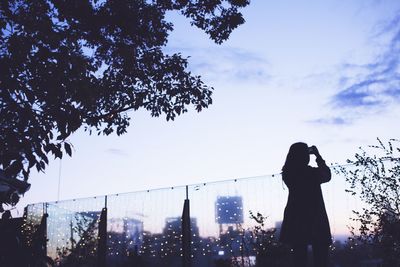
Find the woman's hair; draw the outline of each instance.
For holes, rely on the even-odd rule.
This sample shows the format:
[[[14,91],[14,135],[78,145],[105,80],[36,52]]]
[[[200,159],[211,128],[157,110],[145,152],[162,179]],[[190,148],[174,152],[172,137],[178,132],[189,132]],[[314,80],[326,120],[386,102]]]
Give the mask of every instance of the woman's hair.
[[[310,160],[310,157],[309,153],[308,146],[306,143],[298,142],[293,144],[292,144],[287,155],[285,163],[282,169],[283,172],[285,172],[292,169],[295,169],[307,166]]]

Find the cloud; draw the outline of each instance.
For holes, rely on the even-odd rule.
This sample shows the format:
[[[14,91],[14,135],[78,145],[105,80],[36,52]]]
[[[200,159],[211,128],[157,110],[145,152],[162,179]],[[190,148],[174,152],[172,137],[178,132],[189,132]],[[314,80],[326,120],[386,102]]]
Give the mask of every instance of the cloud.
[[[189,56],[189,69],[196,75],[200,75],[208,81],[211,82],[238,83],[244,83],[248,84],[250,82],[262,83],[268,81],[271,77],[268,70],[269,68],[269,62],[264,58],[252,52],[242,49],[232,48],[234,47],[220,46],[222,47],[204,48],[191,48],[177,47],[171,48],[166,52],[177,51],[181,51],[183,56]]]
[[[398,77],[391,77],[380,79],[373,75],[370,76],[359,82],[353,84],[348,87],[334,96],[333,102],[340,108],[347,107],[363,107],[367,108],[382,107],[394,101],[398,101],[400,92],[400,85]]]
[[[350,119],[342,117],[331,117],[329,118],[321,118],[314,120],[307,121],[309,122],[309,123],[321,125],[338,125],[336,126],[348,125],[352,123]]]
[[[122,157],[126,157],[129,156],[129,153],[124,150],[115,148],[109,148],[105,150],[105,152],[110,154]]]
[[[384,25],[379,26],[381,29],[377,37],[385,35],[390,35],[390,40],[386,48],[378,55],[374,61],[364,65],[350,64],[345,64],[341,67],[343,71],[351,74],[344,75],[340,79],[339,83],[341,90],[333,96],[332,101],[335,107],[351,109],[351,108],[380,109],[387,107],[391,104],[397,104],[400,99],[400,11],[396,17]]]

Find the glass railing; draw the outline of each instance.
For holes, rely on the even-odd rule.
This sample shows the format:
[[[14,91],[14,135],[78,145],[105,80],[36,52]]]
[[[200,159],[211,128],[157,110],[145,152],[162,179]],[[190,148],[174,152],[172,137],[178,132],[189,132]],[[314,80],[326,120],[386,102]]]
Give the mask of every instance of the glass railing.
[[[287,199],[288,190],[282,181],[281,175],[277,174],[184,186],[73,200],[28,205],[26,217],[27,221],[26,225],[40,225],[42,215],[47,214],[46,228],[47,238],[47,255],[61,266],[98,266],[99,229],[100,215],[103,208],[107,208],[107,229],[106,258],[107,266],[183,266],[184,250],[182,246],[183,235],[190,233],[189,254],[192,267],[201,266],[263,266],[264,262],[275,262],[275,266],[287,266],[290,250],[279,243],[278,238],[284,209]],[[352,223],[350,219],[352,210],[358,208],[360,204],[354,197],[345,192],[344,177],[333,173],[332,181],[322,186],[328,215],[335,244],[345,240],[349,234],[347,226]],[[190,232],[182,231],[182,221],[184,199],[190,200]],[[257,218],[258,213],[263,216]]]

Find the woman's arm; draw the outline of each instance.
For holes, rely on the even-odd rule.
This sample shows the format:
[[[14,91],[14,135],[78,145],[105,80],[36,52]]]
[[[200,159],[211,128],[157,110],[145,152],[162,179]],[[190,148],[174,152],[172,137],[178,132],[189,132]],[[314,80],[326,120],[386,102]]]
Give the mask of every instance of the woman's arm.
[[[331,171],[329,167],[328,167],[323,159],[319,154],[316,159],[316,160],[318,167],[317,169],[319,178],[321,183],[329,182],[331,179]]]
[[[316,160],[318,167],[319,168],[313,168],[316,170],[317,174],[316,174],[321,183],[329,182],[331,179],[331,171],[329,167],[328,167],[323,159],[315,145],[311,147],[312,153],[316,156]]]

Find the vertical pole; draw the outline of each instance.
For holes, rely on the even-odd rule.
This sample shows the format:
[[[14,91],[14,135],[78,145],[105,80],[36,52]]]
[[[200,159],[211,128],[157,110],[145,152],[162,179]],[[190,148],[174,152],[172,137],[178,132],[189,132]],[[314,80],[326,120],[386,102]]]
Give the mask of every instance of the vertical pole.
[[[184,200],[184,204],[182,216],[182,245],[183,267],[191,267],[191,231],[190,210],[190,205],[188,195],[188,186],[186,186],[186,199]]]
[[[72,217],[70,223],[70,236],[71,250],[73,251],[75,247],[74,246],[75,242],[74,238],[73,225]]]
[[[33,240],[33,248],[32,255],[34,259],[38,259],[36,258],[42,259],[46,258],[47,254],[47,219],[48,215],[46,211],[46,203],[43,203],[43,213],[40,224],[37,230],[34,235]]]
[[[100,217],[99,223],[98,242],[98,265],[96,265],[100,267],[104,267],[106,266],[106,262],[107,242],[107,196],[105,196],[105,205],[101,212]]]
[[[42,224],[43,224],[43,242],[42,240],[43,254],[44,258],[48,257],[47,256],[47,222],[48,214],[47,210],[48,206],[48,203],[45,203],[44,206],[44,212]]]

